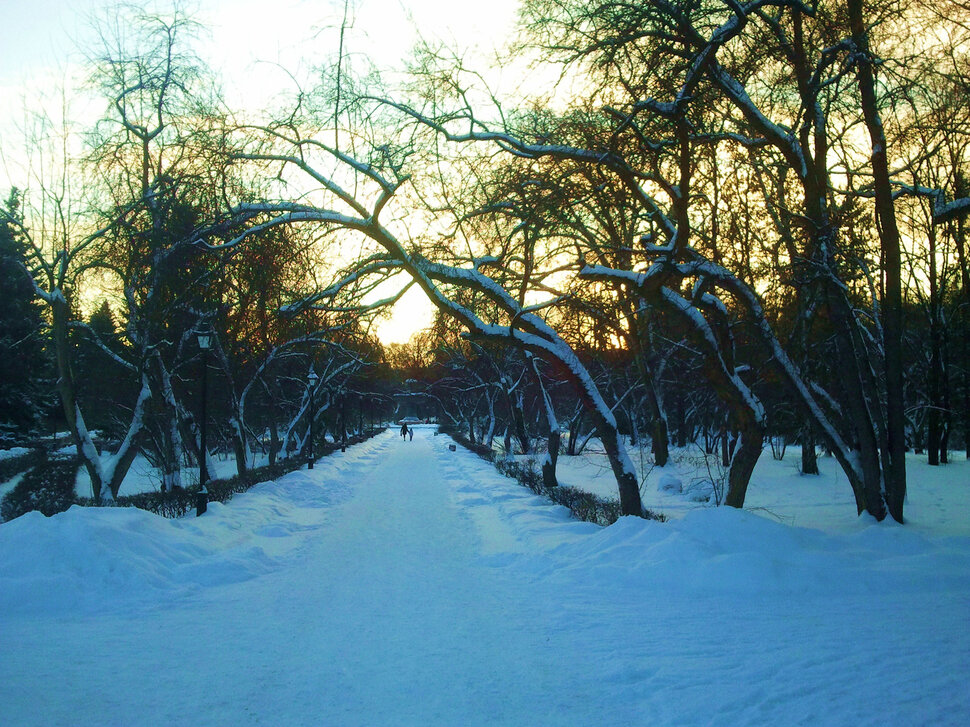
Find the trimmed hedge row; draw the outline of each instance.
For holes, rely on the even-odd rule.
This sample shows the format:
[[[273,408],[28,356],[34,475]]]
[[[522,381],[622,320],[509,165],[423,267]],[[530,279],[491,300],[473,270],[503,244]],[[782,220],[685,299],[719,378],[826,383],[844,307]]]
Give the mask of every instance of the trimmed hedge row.
[[[222,479],[214,479],[207,482],[208,502],[228,502],[236,494],[244,492],[258,483],[276,479],[307,464],[306,459],[290,457],[272,464],[249,470],[244,474]],[[185,489],[168,492],[152,492],[116,498],[117,506],[129,506],[150,511],[161,516],[172,518],[182,517],[195,509],[199,489],[197,485]],[[374,428],[363,434],[347,438],[347,446],[358,444],[384,431],[384,428]],[[317,445],[316,457],[324,457],[342,448],[341,444],[328,442]],[[95,504],[89,501],[84,504]]]
[[[458,443],[468,450],[473,452],[482,458],[490,462],[494,462],[494,453],[490,446],[473,442],[462,435],[457,428],[446,424],[440,424],[439,427],[440,432],[449,436]]]
[[[17,456],[0,459],[0,482],[8,481],[18,474],[25,472],[41,464],[47,457],[46,452],[41,448],[35,448],[26,453]]]
[[[473,443],[451,427],[443,426],[439,429],[464,447],[493,463],[498,471],[508,477],[513,478],[536,494],[546,496],[554,502],[569,509],[576,519],[605,526],[615,523],[622,514],[619,500],[602,498],[588,492],[575,488],[561,485],[549,488],[544,486],[541,472],[536,469],[532,461],[523,462],[507,459],[495,460],[492,450],[484,445]],[[644,508],[641,517],[664,522],[667,518],[662,514]]]
[[[91,498],[76,498],[74,484],[80,461],[75,457],[46,459],[41,451],[39,459],[18,484],[0,503],[0,521],[6,521],[33,510],[38,510],[48,516],[67,510],[71,505],[100,506]],[[250,470],[243,475],[211,480],[207,483],[208,501],[228,502],[235,494],[244,492],[260,482],[276,479],[307,464],[304,458],[288,458],[279,462]],[[188,488],[164,492],[151,492],[119,497],[107,506],[136,507],[169,518],[182,517],[195,509],[199,489],[197,485]],[[374,428],[363,434],[348,438],[347,445],[358,444],[382,432],[384,428]],[[342,444],[326,443],[321,445],[318,456],[323,457],[341,449]]]
[[[0,521],[8,521],[34,510],[38,510],[47,517],[66,510],[76,501],[74,485],[80,461],[77,457],[68,457],[58,456],[47,459],[42,457],[33,468],[26,472],[17,486],[0,501]]]

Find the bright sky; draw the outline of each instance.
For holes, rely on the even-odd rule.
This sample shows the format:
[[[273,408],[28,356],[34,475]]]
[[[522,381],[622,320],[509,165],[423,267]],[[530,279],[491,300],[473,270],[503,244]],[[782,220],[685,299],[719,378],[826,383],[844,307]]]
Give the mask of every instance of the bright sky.
[[[182,5],[209,29],[201,54],[221,75],[231,107],[261,107],[290,83],[283,68],[300,78],[309,67],[336,53],[344,0],[199,0]],[[3,141],[19,136],[11,131],[22,115],[24,99],[36,99],[40,93],[52,92],[77,70],[87,38],[92,38],[89,18],[119,4],[109,0],[0,0],[0,100],[0,146],[10,155],[9,145]],[[486,5],[475,5],[449,0],[349,0],[352,25],[344,46],[353,56],[367,56],[381,68],[399,68],[419,37],[441,41],[456,49],[478,48],[483,54],[500,45],[512,32],[518,0],[492,0]],[[378,329],[384,342],[402,342],[431,321],[431,309],[422,294],[412,291],[399,305],[393,317]],[[167,9],[172,3],[139,2],[137,7]],[[0,169],[0,195],[10,186]]]

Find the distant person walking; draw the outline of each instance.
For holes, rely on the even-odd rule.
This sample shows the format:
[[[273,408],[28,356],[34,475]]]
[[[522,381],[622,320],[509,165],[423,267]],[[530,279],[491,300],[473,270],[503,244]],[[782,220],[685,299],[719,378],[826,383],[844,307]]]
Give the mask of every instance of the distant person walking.
[[[408,434],[409,430],[409,429],[406,422],[402,423],[401,432],[400,430],[400,435],[402,438],[406,438]]]
[[[413,427],[412,428],[408,428],[408,431],[409,441],[413,441],[414,430]]]

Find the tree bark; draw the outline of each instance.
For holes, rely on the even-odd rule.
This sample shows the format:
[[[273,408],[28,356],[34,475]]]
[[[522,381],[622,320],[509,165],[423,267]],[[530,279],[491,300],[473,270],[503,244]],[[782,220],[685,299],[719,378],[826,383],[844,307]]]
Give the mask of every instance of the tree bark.
[[[542,474],[544,487],[549,488],[553,488],[558,487],[558,481],[556,471],[561,438],[561,433],[557,429],[549,432],[547,443],[548,452],[542,463]]]
[[[802,450],[801,459],[801,473],[807,475],[818,475],[819,473],[816,450],[816,443],[813,429],[810,424],[803,427],[801,435],[801,446]]]
[[[847,0],[850,25],[856,50],[856,72],[863,114],[872,145],[871,160],[876,211],[884,262],[883,340],[886,401],[886,430],[884,476],[885,500],[890,516],[900,523],[904,521],[903,511],[906,491],[905,448],[904,379],[902,356],[902,287],[900,242],[893,201],[885,133],[878,109],[873,59],[863,13],[863,0]]]
[[[91,458],[99,456],[84,423],[76,398],[76,388],[71,363],[71,354],[69,336],[69,310],[67,301],[59,290],[54,293],[51,300],[52,320],[52,328],[58,377],[57,387],[65,418],[78,454],[90,477],[93,499],[97,502],[101,502],[104,485],[100,464]]]

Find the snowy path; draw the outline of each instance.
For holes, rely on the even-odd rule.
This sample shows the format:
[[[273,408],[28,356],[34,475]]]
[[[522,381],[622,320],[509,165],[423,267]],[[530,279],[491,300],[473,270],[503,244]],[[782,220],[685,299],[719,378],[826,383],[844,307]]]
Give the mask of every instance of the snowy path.
[[[627,520],[605,530],[574,522],[464,451],[448,452],[447,439],[420,428],[411,443],[390,433],[252,491],[196,520],[161,521],[146,514],[73,510],[39,528],[24,517],[0,529],[0,549],[15,541],[68,565],[49,582],[17,581],[29,602],[0,600],[0,725],[610,725],[965,724],[970,713],[967,677],[970,550],[963,541],[922,546],[899,528],[838,541],[732,513],[710,513],[674,526]],[[100,565],[78,574],[91,542],[113,538],[116,561],[101,552]],[[864,571],[852,560],[855,550],[865,557],[878,550],[893,565]],[[28,535],[57,529],[58,547],[28,541]]]

